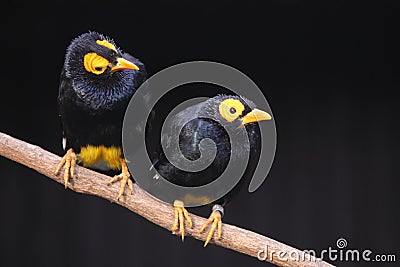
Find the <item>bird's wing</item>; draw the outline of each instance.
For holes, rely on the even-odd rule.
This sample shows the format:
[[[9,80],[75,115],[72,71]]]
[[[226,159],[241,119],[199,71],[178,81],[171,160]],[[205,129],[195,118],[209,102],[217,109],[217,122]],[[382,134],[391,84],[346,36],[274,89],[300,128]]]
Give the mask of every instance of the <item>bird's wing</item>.
[[[182,126],[190,124],[190,128],[194,131],[199,127],[201,127],[201,120],[196,119],[199,109],[201,109],[202,105],[194,105],[183,110],[179,112],[172,117],[170,121],[172,123],[167,123],[162,127],[165,127],[164,132],[165,134],[161,134],[161,139],[158,143],[157,151],[154,152],[151,156],[153,165],[152,168],[156,168],[158,170],[167,169],[171,170],[174,169],[173,167],[166,157],[162,148],[161,143],[166,145],[165,149],[169,149],[173,145],[177,145],[172,143],[173,141],[172,134],[180,134],[181,130],[185,131],[186,127],[182,128]],[[178,162],[180,158],[178,155],[176,159]],[[197,149],[195,145],[194,149]],[[147,135],[148,137],[152,135]],[[186,143],[182,145],[187,145]],[[193,146],[189,147],[193,148]]]
[[[64,68],[63,68],[61,72],[60,79],[59,89],[58,98],[59,106],[64,99],[67,88],[71,88],[71,81],[66,75]],[[60,110],[59,111],[60,113]]]
[[[61,120],[62,128],[63,129],[62,134],[62,145],[64,150],[66,149],[67,145],[67,140],[65,132],[65,128],[63,124],[63,112],[62,105],[65,100],[66,92],[72,86],[71,81],[71,79],[66,76],[64,68],[63,68],[61,72],[60,79],[59,91],[58,96],[58,113]]]
[[[185,109],[179,112],[171,118],[170,122],[172,123],[163,126],[167,128],[165,132],[166,134],[161,136],[161,141],[168,146],[171,142],[172,138],[171,133],[178,133],[179,135],[181,128],[182,130],[182,126],[186,124],[193,119],[196,119],[200,108],[203,107],[199,104],[192,106]]]

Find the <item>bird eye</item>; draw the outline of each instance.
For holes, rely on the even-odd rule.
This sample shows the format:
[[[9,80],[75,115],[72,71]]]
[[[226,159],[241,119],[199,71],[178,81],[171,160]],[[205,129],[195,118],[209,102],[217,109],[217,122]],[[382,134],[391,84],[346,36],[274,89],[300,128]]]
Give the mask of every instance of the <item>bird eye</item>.
[[[84,66],[87,71],[93,73],[97,75],[102,74],[106,69],[109,64],[109,61],[103,57],[95,53],[89,53],[84,56]]]
[[[229,122],[231,122],[238,118],[242,113],[245,108],[243,104],[238,100],[229,98],[229,99],[224,100],[219,106],[219,112],[222,117]]]

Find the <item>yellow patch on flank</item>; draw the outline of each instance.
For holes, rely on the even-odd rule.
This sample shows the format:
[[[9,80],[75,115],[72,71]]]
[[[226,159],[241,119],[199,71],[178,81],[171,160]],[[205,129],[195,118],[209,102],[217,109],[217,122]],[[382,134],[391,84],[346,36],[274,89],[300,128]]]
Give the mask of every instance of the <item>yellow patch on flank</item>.
[[[188,195],[185,195],[183,201],[185,204],[186,205],[204,205],[208,204],[212,202],[208,197],[204,196],[195,196],[190,194],[186,194]]]
[[[103,46],[115,51],[116,52],[117,52],[116,47],[112,44],[106,40],[97,40],[96,43]]]
[[[79,159],[82,163],[84,167],[89,167],[94,165],[98,163],[102,160],[106,163],[109,168],[117,170],[121,170],[122,152],[121,148],[113,146],[109,147],[101,146],[96,146],[88,145],[87,147],[82,147],[79,155]]]

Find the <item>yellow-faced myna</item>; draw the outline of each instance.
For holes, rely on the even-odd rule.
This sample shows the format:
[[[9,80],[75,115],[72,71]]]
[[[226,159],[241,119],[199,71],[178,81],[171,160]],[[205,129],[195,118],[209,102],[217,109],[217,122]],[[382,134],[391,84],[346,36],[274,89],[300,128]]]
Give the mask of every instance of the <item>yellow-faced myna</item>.
[[[260,130],[257,122],[272,119],[268,113],[255,108],[254,103],[242,97],[231,95],[218,95],[205,101],[187,108],[172,117],[171,128],[178,127],[182,121],[186,122],[179,132],[179,148],[184,157],[189,160],[197,160],[201,157],[200,142],[205,139],[210,139],[214,142],[216,149],[216,154],[211,164],[203,170],[194,172],[180,169],[169,161],[165,152],[169,147],[169,142],[162,148],[153,160],[153,168],[158,171],[154,180],[158,180],[160,174],[168,181],[181,186],[190,187],[201,186],[213,182],[223,173],[231,159],[234,163],[244,157],[244,153],[249,153],[248,163],[240,180],[227,194],[214,201],[207,201],[208,195],[187,196],[174,201],[175,219],[171,231],[179,230],[184,239],[184,217],[192,227],[192,223],[185,208],[186,204],[195,202],[212,203],[212,212],[206,224],[201,228],[200,233],[211,223],[211,227],[205,243],[205,247],[213,236],[215,229],[219,229],[217,238],[221,238],[222,228],[221,218],[226,204],[251,177],[257,165],[260,151]],[[243,146],[243,150],[239,149],[236,155],[232,155],[231,142],[227,129],[234,133],[244,128],[248,138],[248,150]],[[171,137],[165,135],[161,137],[167,139]]]
[[[76,163],[90,168],[104,171],[111,170],[121,174],[115,176],[110,180],[110,184],[122,179],[118,199],[122,195],[127,184],[132,192],[132,183],[122,151],[121,137],[123,119],[128,103],[138,87],[146,80],[146,72],[144,66],[138,59],[122,51],[111,39],[96,32],[89,32],[81,35],[72,41],[66,52],[65,60],[61,74],[58,99],[59,113],[62,122],[63,134],[62,144],[66,153],[55,172],[57,174],[65,164],[64,177],[65,187],[67,187],[68,180],[74,177],[74,168]]]

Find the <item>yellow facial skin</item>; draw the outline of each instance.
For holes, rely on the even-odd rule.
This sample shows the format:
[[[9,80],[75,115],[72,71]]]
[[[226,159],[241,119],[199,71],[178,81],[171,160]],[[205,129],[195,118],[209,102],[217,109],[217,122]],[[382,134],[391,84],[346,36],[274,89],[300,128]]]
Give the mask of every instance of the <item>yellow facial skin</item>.
[[[226,121],[231,122],[235,120],[240,116],[241,116],[245,108],[244,106],[239,100],[235,99],[225,99],[219,106],[219,112],[220,114]],[[242,125],[244,125],[265,120],[270,120],[273,118],[268,113],[258,109],[253,109],[252,111],[247,114],[242,118],[241,117]]]
[[[245,108],[244,106],[239,100],[235,99],[225,99],[219,106],[219,112],[222,117],[229,122],[231,122],[238,118],[241,115]]]
[[[110,66],[111,72],[115,72],[121,70],[127,69],[136,70],[140,69],[133,63],[121,57],[117,58],[117,63],[113,66],[108,60],[94,52],[89,52],[84,57],[84,66],[87,71],[94,74],[99,75],[105,72],[105,70]],[[96,43],[109,49],[117,52],[116,47],[112,44],[106,40],[97,40]]]
[[[116,52],[117,52],[116,47],[112,44],[106,40],[97,40],[96,43],[103,46],[115,51]]]
[[[89,53],[84,56],[84,66],[87,71],[95,74],[98,75],[102,74],[110,64],[110,62],[108,60],[101,56],[93,52],[91,53]]]

